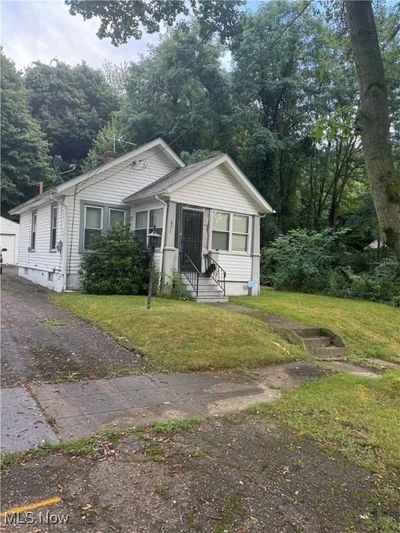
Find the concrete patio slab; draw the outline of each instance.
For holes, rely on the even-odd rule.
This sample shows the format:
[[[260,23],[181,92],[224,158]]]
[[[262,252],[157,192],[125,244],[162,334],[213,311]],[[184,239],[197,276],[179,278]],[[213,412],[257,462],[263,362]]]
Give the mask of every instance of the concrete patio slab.
[[[29,394],[25,388],[20,387],[16,388],[8,388],[0,390],[1,406],[1,452],[18,451],[22,451],[41,444],[46,441],[54,442],[58,442],[58,437],[48,423],[42,412],[34,400]]]
[[[228,374],[156,374],[153,375],[132,376],[107,380],[102,379],[85,382],[31,385],[30,389],[46,414],[54,420],[60,438],[65,439],[78,438],[111,425],[125,426],[140,425],[158,420],[191,417],[203,417],[239,409],[258,401],[265,401],[277,397],[277,392],[259,383],[251,376],[245,377]]]

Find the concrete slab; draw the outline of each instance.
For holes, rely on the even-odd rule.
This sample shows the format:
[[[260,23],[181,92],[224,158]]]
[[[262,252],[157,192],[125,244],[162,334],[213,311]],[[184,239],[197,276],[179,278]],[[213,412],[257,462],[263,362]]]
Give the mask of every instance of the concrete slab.
[[[17,388],[8,388],[0,390],[1,408],[1,451],[22,451],[40,444],[46,441],[54,442],[58,442],[58,437],[47,422],[42,412],[34,400],[22,386]]]
[[[162,419],[207,416],[211,414],[226,412],[242,408],[257,401],[266,401],[275,397],[270,388],[263,386],[251,376],[245,378],[231,374],[160,374],[140,376],[132,376],[107,380],[96,380],[89,382],[32,385],[31,390],[48,416],[54,420],[60,437],[64,439],[78,438],[110,425],[140,425]]]

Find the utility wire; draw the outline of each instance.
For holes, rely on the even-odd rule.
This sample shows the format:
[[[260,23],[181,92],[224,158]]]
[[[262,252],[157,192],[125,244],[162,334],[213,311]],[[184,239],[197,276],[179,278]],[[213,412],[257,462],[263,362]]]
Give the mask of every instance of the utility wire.
[[[273,49],[278,43],[283,36],[298,19],[299,19],[312,3],[312,0],[308,0],[302,8],[282,30],[272,43],[269,49]],[[236,81],[229,89],[231,91],[238,86],[238,85],[256,64],[258,60],[255,60],[249,64],[248,68],[242,73]],[[200,49],[211,34],[210,32],[204,36],[191,55],[191,59],[193,59],[195,55]],[[189,127],[167,144],[171,145],[175,143],[190,131],[192,127]],[[109,178],[129,167],[131,163],[113,173],[104,177],[96,183],[97,184],[104,180]],[[93,174],[87,177],[92,177],[101,171],[102,167],[99,167]],[[146,162],[155,157],[155,154],[141,160]],[[80,189],[79,192],[81,192],[88,187],[95,184],[90,184]],[[158,153],[162,152],[168,148],[168,146],[162,148]],[[222,98],[215,100],[215,103],[220,103]],[[227,94],[226,92],[223,96],[224,98]]]
[[[269,51],[273,49],[282,37],[295,22],[299,19],[312,3],[312,0],[309,0],[302,8],[284,28],[273,42],[269,48]],[[256,64],[258,60],[254,60],[256,61],[251,62],[247,69],[245,70],[232,86],[228,87],[231,92],[237,86]],[[168,144],[172,145],[182,138],[187,133],[193,128],[190,126]],[[214,105],[219,103],[223,100],[221,98],[214,101]],[[222,95],[224,99],[229,94],[226,92]],[[150,160],[154,156],[150,156],[146,161]],[[161,151],[165,150],[166,148],[165,146]]]

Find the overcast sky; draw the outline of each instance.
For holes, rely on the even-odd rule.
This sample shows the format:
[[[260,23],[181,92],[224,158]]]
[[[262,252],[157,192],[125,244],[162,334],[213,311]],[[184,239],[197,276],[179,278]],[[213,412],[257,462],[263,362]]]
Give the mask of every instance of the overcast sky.
[[[118,47],[113,46],[109,39],[100,40],[96,35],[99,25],[99,21],[95,19],[84,21],[80,15],[72,16],[63,0],[0,0],[1,12],[1,43],[7,56],[13,59],[18,69],[22,69],[37,59],[48,64],[55,57],[69,64],[75,64],[83,60],[93,67],[100,67],[106,59],[116,63],[135,60],[142,54],[146,54],[149,44],[156,44],[159,40],[159,36],[144,34],[140,41],[132,40],[126,44]],[[251,11],[260,4],[260,0],[248,0],[247,6]]]
[[[1,43],[7,56],[11,57],[15,61],[17,68],[22,69],[35,60],[39,60],[47,63],[52,59],[56,57],[72,65],[84,60],[93,67],[100,67],[105,59],[110,60],[115,63],[137,59],[141,54],[146,53],[148,44],[156,44],[159,38],[157,34],[149,35],[145,34],[140,41],[132,40],[128,44],[117,47],[112,45],[109,39],[101,40],[95,35],[100,23],[94,19],[84,21],[80,15],[73,16],[69,14],[68,8],[62,0],[0,0],[1,8]]]

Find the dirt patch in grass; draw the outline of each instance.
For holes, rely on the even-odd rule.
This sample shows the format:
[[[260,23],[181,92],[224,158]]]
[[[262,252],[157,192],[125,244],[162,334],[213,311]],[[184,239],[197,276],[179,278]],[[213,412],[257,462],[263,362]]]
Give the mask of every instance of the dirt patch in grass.
[[[173,433],[159,433],[150,429],[146,435],[119,435],[119,442],[105,442],[89,455],[66,455],[56,451],[48,457],[8,468],[2,478],[3,509],[58,494],[63,501],[51,508],[52,512],[69,513],[70,519],[68,525],[58,530],[72,531],[166,532],[207,531],[266,532],[273,533],[305,531],[310,532],[370,531],[372,527],[384,523],[392,527],[395,516],[377,500],[374,490],[376,479],[369,471],[335,455],[330,457],[319,449],[309,440],[286,431],[280,426],[264,418],[236,416],[230,419],[218,419]],[[27,526],[20,531],[30,531],[33,527]]]

